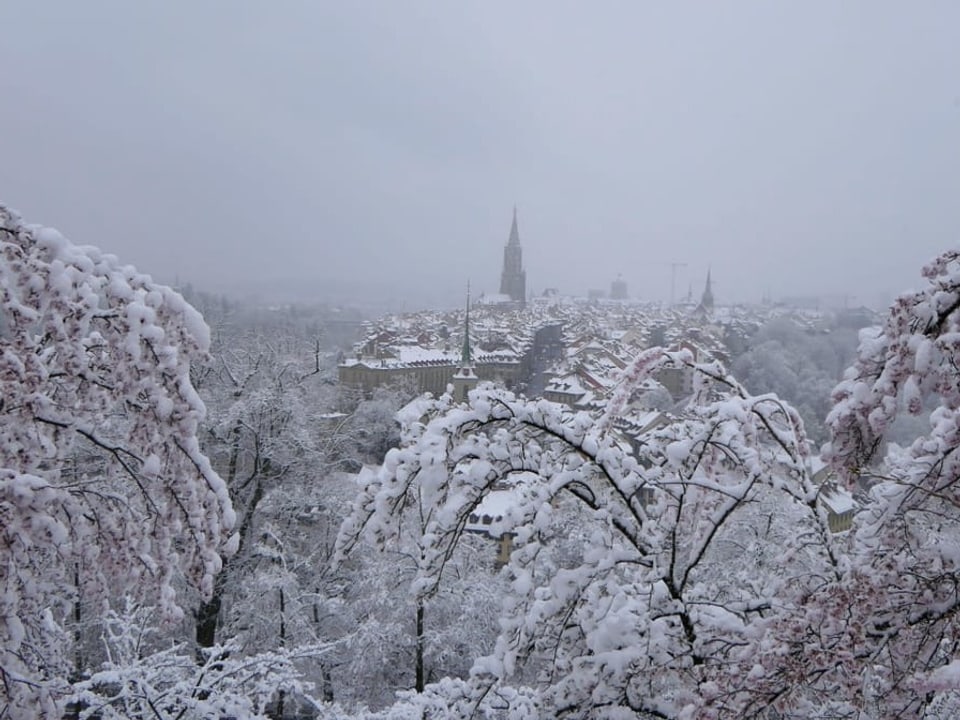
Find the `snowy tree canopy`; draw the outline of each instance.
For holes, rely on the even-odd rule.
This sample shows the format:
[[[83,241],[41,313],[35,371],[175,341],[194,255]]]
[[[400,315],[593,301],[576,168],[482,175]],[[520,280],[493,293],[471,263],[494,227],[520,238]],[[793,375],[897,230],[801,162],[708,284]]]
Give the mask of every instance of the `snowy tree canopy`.
[[[825,418],[830,409],[830,396],[845,367],[852,358],[856,345],[856,333],[833,322],[829,330],[814,331],[810,328],[803,328],[790,318],[778,317],[768,321],[750,338],[750,346],[731,362],[731,371],[751,392],[760,393],[772,392],[795,407],[803,419],[808,437],[817,445],[828,439]]]
[[[628,371],[601,421],[545,401],[528,401],[484,384],[471,394],[468,406],[455,406],[448,396],[412,404],[403,420],[401,447],[389,453],[379,474],[368,479],[341,531],[340,548],[344,553],[363,536],[388,547],[398,539],[400,510],[414,498],[424,521],[416,592],[426,597],[434,592],[470,515],[494,487],[511,489],[516,501],[499,528],[514,535],[515,548],[506,571],[511,582],[501,618],[501,631],[493,654],[476,661],[465,701],[476,707],[491,698],[517,697],[525,708],[533,696],[542,716],[591,717],[605,708],[629,710],[631,716],[670,717],[742,703],[724,667],[741,662],[769,616],[778,614],[776,595],[818,568],[834,568],[833,551],[807,470],[807,449],[798,414],[772,396],[752,397],[718,365],[694,365],[688,352],[670,353],[657,348],[643,353]],[[640,382],[669,365],[695,373],[695,393],[682,415],[666,426],[648,432],[638,458],[618,436],[612,421]],[[586,535],[580,556],[557,562],[549,550],[574,529],[550,523],[551,516],[568,503],[578,507]],[[751,542],[743,535],[757,528],[773,528],[765,548],[748,563],[724,564],[729,548]],[[530,662],[541,666],[535,691],[508,689]],[[731,690],[722,697],[721,678]]]
[[[833,393],[834,407],[827,420],[833,437],[827,452],[836,470],[848,484],[870,492],[870,504],[858,519],[849,577],[837,601],[856,605],[859,615],[846,640],[859,648],[859,668],[873,667],[867,700],[891,713],[914,715],[933,707],[954,717],[958,704],[950,712],[931,702],[955,701],[960,685],[957,621],[960,610],[960,586],[957,574],[960,561],[960,382],[960,250],[943,253],[923,269],[926,288],[900,296],[891,307],[883,326],[862,331],[857,360]],[[906,448],[884,443],[886,433],[900,414],[918,415],[928,411],[927,431]]]
[[[0,529],[0,717],[58,716],[57,704],[67,672],[68,637],[64,630],[64,615],[81,594],[90,608],[110,593],[147,597],[172,619],[180,614],[172,584],[182,574],[203,593],[210,593],[223,553],[231,550],[230,532],[235,519],[226,488],[199,448],[196,432],[205,409],[189,380],[190,363],[207,352],[208,331],[200,315],[177,294],[95,248],[74,246],[54,230],[27,225],[13,212],[0,206]]]
[[[689,352],[649,348],[627,367],[602,412],[580,413],[482,384],[460,405],[449,396],[419,398],[400,411],[399,443],[376,470],[365,467],[335,543],[328,534],[348,502],[338,467],[360,466],[395,443],[391,398],[371,398],[349,416],[328,412],[333,398],[321,377],[319,342],[306,370],[291,349],[229,342],[211,358],[206,324],[180,295],[93,248],[82,248],[0,209],[0,718],[61,717],[68,699],[87,717],[277,717],[296,707],[331,718],[764,718],[956,717],[960,711],[958,636],[960,537],[960,251],[947,252],[924,269],[926,287],[896,300],[882,326],[861,332],[857,361],[833,392],[826,459],[860,506],[850,532],[831,534],[822,499],[836,488],[813,485],[802,415],[774,394],[753,395],[718,363],[697,363]],[[665,369],[691,378],[692,395],[641,432],[626,435],[622,421],[637,394]],[[196,436],[206,410],[189,378],[198,367],[214,412],[204,435],[224,482],[202,452]],[[758,373],[782,369],[787,353],[767,343],[747,358]],[[903,448],[891,442],[891,427],[905,416],[922,423],[922,435]],[[185,602],[198,605],[196,643],[175,623]],[[802,362],[783,387],[808,385],[813,375]],[[410,686],[388,708],[371,712],[360,708]],[[79,650],[99,641],[105,655],[81,662]],[[495,579],[497,556],[510,538],[513,552]]]
[[[849,534],[830,535],[817,501],[823,488],[811,485],[801,420],[795,411],[772,395],[751,396],[717,365],[693,365],[689,356],[652,349],[635,360],[599,421],[542,401],[527,401],[482,385],[462,407],[446,397],[414,405],[404,420],[401,447],[389,454],[379,474],[368,479],[340,535],[342,552],[364,536],[388,548],[397,538],[400,509],[415,501],[427,511],[416,590],[424,596],[434,592],[468,516],[493,488],[510,488],[517,500],[500,528],[515,535],[515,550],[505,571],[512,585],[502,610],[500,638],[492,655],[476,660],[470,680],[438,683],[420,695],[404,695],[385,717],[412,717],[447,700],[450,717],[810,718],[949,717],[960,711],[957,564],[960,560],[960,459],[960,252],[949,252],[923,270],[929,286],[896,300],[883,327],[863,331],[857,361],[834,391],[826,452],[834,471],[865,503]],[[696,392],[680,415],[641,438],[640,452],[632,455],[616,436],[613,420],[638,382],[670,364],[694,372]],[[889,427],[900,415],[929,413],[928,431],[906,448],[884,443]],[[557,563],[549,552],[561,536],[587,527],[581,556]],[[549,520],[566,503],[580,506],[580,521],[557,532]]]

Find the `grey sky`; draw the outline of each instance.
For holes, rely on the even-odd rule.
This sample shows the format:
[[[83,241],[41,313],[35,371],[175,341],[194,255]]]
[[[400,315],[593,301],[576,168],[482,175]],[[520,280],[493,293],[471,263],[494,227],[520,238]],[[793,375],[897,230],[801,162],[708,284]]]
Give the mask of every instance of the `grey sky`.
[[[0,198],[34,221],[57,226],[77,242],[94,243],[168,282],[176,275],[210,289],[275,291],[329,298],[346,291],[407,300],[410,305],[456,301],[468,277],[477,289],[495,293],[513,204],[517,202],[529,291],[604,289],[621,272],[635,297],[667,299],[671,261],[689,263],[678,275],[678,290],[700,289],[708,265],[712,266],[718,300],[758,300],[761,294],[848,293],[863,302],[916,284],[921,263],[960,239],[960,2],[939,2],[409,2],[138,2],[5,0],[0,6]]]

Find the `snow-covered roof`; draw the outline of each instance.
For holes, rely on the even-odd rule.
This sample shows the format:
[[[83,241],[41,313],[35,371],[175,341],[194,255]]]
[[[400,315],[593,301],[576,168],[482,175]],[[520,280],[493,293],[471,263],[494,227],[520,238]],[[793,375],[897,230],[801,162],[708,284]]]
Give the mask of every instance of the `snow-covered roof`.
[[[641,430],[646,430],[647,428],[665,418],[665,415],[661,411],[653,410],[637,415],[632,415],[628,417],[628,421],[637,427]]]
[[[812,455],[809,461],[810,471],[812,477],[816,476],[829,466],[827,464],[819,455]]]
[[[492,537],[499,537],[503,534],[502,525],[503,518],[516,503],[516,499],[513,492],[509,490],[492,490],[482,500],[476,509],[471,513],[465,526],[465,531],[488,534]]]
[[[852,512],[860,506],[852,495],[844,489],[832,487],[822,491],[819,497],[820,501],[832,512],[839,515],[848,512]]]
[[[456,363],[459,359],[457,354],[452,352],[440,350],[418,347],[420,346],[402,346],[397,349],[399,362],[404,364],[425,363]]]
[[[575,395],[583,395],[586,391],[575,374],[559,377],[552,378],[545,387],[545,391]]]
[[[478,305],[505,304],[513,303],[513,299],[508,294],[501,294],[485,294],[473,302]]]

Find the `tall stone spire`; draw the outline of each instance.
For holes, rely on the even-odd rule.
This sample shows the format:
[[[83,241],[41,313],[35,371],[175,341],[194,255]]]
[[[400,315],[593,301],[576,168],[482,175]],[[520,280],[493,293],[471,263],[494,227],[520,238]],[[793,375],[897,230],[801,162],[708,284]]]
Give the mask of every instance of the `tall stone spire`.
[[[459,368],[452,378],[453,396],[457,402],[467,402],[469,391],[477,386],[479,379],[474,369],[470,336],[470,287],[468,281],[466,309],[464,325],[464,335],[461,353],[461,360]]]
[[[516,205],[514,207],[513,218],[508,242],[504,248],[503,265],[500,288],[500,294],[509,296],[512,302],[517,304],[521,307],[525,306],[526,295],[525,272],[522,267],[522,250],[519,236]]]
[[[515,246],[519,246],[520,242],[517,219],[517,208],[514,204],[513,211],[513,215],[512,224],[508,241],[508,245]]]

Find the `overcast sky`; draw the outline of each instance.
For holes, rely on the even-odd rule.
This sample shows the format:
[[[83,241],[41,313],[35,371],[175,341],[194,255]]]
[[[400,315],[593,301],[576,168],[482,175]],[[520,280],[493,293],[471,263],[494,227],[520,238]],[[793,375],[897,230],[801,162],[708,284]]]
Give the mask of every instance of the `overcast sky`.
[[[341,293],[399,300],[408,307],[456,302],[468,278],[479,291],[496,292],[513,204],[517,204],[529,293],[553,287],[572,294],[605,287],[621,273],[634,297],[666,300],[670,293],[670,263],[687,263],[677,270],[677,294],[700,290],[709,265],[718,302],[795,294],[848,294],[863,302],[916,285],[921,263],[960,240],[960,2],[791,2],[445,2],[318,0],[295,2],[2,0],[0,7],[0,201],[80,242],[98,245],[167,283],[178,277],[211,290],[336,298]]]

